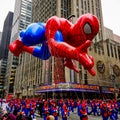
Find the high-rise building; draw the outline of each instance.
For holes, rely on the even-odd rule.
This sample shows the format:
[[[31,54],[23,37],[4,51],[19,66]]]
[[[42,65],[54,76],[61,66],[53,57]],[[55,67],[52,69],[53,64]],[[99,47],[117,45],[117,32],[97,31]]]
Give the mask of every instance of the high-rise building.
[[[11,32],[12,26],[13,16],[13,12],[9,12],[4,22],[3,30],[2,35],[1,42],[0,47],[1,45],[0,49],[1,47],[0,52],[0,59],[3,58],[7,58],[8,54],[8,46],[10,42]]]
[[[33,1],[29,0],[16,0],[15,5],[14,14],[15,12],[13,19],[12,27],[11,42],[15,40],[15,39],[19,39],[19,35],[20,31],[24,29],[30,24],[31,20],[31,2]],[[14,56],[9,52],[8,58],[6,78],[6,85],[8,89],[7,90],[8,93],[13,93],[14,91],[14,85],[15,77],[16,67],[18,66],[19,60],[23,59],[22,58],[22,54],[19,58]]]
[[[1,42],[2,32],[0,32],[0,44]]]
[[[5,82],[6,70],[7,66],[8,54],[8,46],[10,42],[11,32],[12,26],[13,16],[13,12],[8,12],[7,16],[4,22],[3,30],[0,44],[0,60],[1,58],[0,63],[1,61],[0,68],[0,93],[2,98],[4,95],[5,90],[4,92],[5,85],[4,87],[4,85],[6,81]]]
[[[109,69],[110,64],[115,64],[110,61],[108,66],[108,63],[109,57],[114,61],[117,59],[117,61],[119,61],[119,57],[115,58],[116,57],[110,57],[107,52],[108,51],[113,54],[117,54],[118,57],[119,55],[119,46],[115,49],[113,50],[117,52],[112,52],[111,49],[113,47],[106,47],[107,45],[106,35],[105,32],[107,33],[106,29],[104,29],[103,21],[101,4],[101,0],[48,0],[33,0],[32,3],[32,22],[46,22],[48,18],[55,15],[57,16],[66,18],[73,14],[76,16],[72,19],[74,24],[77,19],[77,18],[83,14],[87,13],[91,13],[97,16],[100,22],[100,30],[98,34],[93,41],[92,45],[89,49],[89,54],[95,57],[95,67],[94,67],[98,74],[94,77],[89,74],[77,61],[76,64],[80,70],[80,73],[76,73],[73,71],[69,69],[64,67],[63,63],[64,59],[53,57],[52,57],[48,60],[44,61],[33,57],[30,55],[27,56],[22,59],[21,62],[17,68],[15,81],[18,83],[18,87],[16,84],[16,88],[18,88],[19,86],[18,93],[21,92],[23,96],[30,96],[35,95],[35,91],[40,93],[42,92],[44,93],[48,91],[52,91],[52,89],[58,91],[63,89],[64,92],[67,89],[74,91],[75,90],[82,91],[97,92],[99,91],[99,86],[113,86],[113,83],[110,78],[111,72],[110,71],[112,68]],[[113,34],[111,33],[112,42],[114,45],[118,44],[113,42],[114,40]],[[119,74],[116,78],[116,79],[119,83]],[[22,67],[22,72],[21,70]],[[20,81],[19,83],[17,82]],[[58,84],[61,83],[63,84]],[[86,86],[83,85],[85,84]],[[91,85],[93,86],[88,86]],[[17,90],[16,93],[17,95]]]
[[[0,61],[0,97],[4,97],[6,93],[4,92],[6,92],[5,90],[6,86],[5,88],[5,81],[6,83],[5,78],[6,74],[7,62],[7,58],[2,58]]]
[[[1,48],[1,42],[2,32],[0,32],[0,50]]]

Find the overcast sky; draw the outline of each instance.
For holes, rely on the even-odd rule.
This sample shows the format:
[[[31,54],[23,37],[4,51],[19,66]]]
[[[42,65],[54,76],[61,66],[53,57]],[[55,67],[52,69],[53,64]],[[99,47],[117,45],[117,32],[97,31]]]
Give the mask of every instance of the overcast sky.
[[[103,16],[104,26],[105,26],[111,29],[111,31],[112,29],[114,33],[120,36],[120,0],[101,0],[102,2],[102,8]],[[14,11],[14,8],[15,0],[0,0],[0,31],[2,31],[5,18],[6,18],[8,12],[10,11]]]

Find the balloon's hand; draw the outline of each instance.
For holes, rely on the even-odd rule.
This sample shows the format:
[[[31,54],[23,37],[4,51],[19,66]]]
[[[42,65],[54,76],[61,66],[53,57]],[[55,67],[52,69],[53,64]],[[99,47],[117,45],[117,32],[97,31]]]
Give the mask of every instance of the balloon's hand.
[[[78,59],[79,63],[83,65],[85,69],[87,69],[88,70],[90,74],[95,75],[95,72],[93,68],[94,64],[94,60],[93,57],[88,55],[87,50],[91,43],[90,39],[89,41],[88,39],[85,43],[77,48],[76,49],[79,53],[78,52],[79,56],[78,54],[79,60]]]
[[[87,53],[88,46],[89,48],[91,44],[91,42],[92,41],[88,40],[80,46],[76,48],[77,51],[81,53]]]
[[[22,42],[19,40],[15,40],[14,42],[9,45],[9,49],[14,55],[18,57],[20,54],[21,53],[23,52],[23,46],[24,46]]]

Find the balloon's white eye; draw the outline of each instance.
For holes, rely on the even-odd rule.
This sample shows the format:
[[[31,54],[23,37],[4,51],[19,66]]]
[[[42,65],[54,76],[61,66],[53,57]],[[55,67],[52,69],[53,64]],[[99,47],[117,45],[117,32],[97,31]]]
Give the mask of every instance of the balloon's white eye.
[[[91,34],[92,33],[92,29],[89,23],[86,23],[84,26],[84,33],[87,34]]]

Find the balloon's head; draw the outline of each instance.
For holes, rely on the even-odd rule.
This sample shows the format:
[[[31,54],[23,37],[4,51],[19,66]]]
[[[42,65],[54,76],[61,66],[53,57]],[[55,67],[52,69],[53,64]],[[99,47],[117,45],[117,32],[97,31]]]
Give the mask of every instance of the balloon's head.
[[[97,17],[94,15],[87,13],[89,14],[85,14],[79,17],[75,24],[75,28],[79,30],[80,30],[80,35],[81,33],[84,37],[84,39],[88,40],[92,40],[99,31],[99,25],[100,27],[99,22],[99,21]]]

